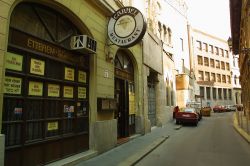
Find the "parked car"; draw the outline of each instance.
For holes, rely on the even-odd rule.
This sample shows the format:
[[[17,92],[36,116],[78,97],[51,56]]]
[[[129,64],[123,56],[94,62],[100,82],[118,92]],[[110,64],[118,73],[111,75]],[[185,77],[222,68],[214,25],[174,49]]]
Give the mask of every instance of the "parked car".
[[[191,123],[195,124],[197,126],[199,119],[199,115],[196,111],[195,108],[181,108],[180,111],[175,114],[176,122],[176,124]]]
[[[225,107],[225,111],[229,112],[232,111],[236,111],[237,107],[234,105],[226,105]]]
[[[218,113],[225,112],[225,107],[221,105],[217,105],[213,107],[213,111],[216,113],[217,111]]]

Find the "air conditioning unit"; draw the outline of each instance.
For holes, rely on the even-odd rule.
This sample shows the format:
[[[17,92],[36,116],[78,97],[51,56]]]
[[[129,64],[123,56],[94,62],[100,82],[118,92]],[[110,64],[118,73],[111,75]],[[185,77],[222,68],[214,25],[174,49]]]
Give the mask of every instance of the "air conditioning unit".
[[[83,53],[96,53],[97,42],[93,39],[86,35],[80,35],[76,36],[72,36],[71,39],[71,44],[70,42],[71,48],[72,50],[76,50],[79,51]]]

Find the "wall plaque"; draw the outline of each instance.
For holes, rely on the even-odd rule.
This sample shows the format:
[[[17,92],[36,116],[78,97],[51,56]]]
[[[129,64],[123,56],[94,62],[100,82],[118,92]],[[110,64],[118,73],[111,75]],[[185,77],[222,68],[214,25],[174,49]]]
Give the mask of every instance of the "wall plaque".
[[[21,78],[6,76],[5,77],[3,91],[4,93],[9,94],[19,94],[20,96],[21,92],[22,80]]]
[[[45,66],[45,62],[41,60],[31,58],[30,67],[30,73],[40,75],[44,75]]]
[[[73,98],[73,92],[74,88],[71,86],[64,86],[64,91],[63,96],[66,98]]]
[[[65,67],[65,80],[75,81],[74,80],[74,69],[72,68]]]
[[[17,71],[22,71],[23,56],[8,52],[6,54],[5,65],[6,69],[9,69]]]
[[[44,83],[40,82],[29,81],[29,89],[28,94],[32,96],[42,96],[43,94],[43,84]]]
[[[48,84],[48,96],[51,97],[59,97],[60,95],[60,85],[54,84]]]

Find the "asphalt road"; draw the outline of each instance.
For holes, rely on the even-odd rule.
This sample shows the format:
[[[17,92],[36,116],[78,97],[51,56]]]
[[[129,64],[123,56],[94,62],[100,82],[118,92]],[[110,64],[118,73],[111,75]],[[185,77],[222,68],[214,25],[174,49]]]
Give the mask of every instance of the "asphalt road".
[[[138,163],[137,162],[136,166],[250,166],[250,145],[234,130],[233,126],[232,117],[232,113],[231,112],[227,113],[215,113],[210,117],[204,117],[199,123],[197,127],[185,125],[176,132],[166,141],[160,146],[149,154]]]

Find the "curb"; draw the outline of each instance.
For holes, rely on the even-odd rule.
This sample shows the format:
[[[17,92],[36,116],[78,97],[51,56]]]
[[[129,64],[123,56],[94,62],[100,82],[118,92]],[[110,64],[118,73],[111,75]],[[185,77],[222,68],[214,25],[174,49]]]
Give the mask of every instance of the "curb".
[[[170,137],[168,136],[163,136],[159,138],[155,140],[155,141],[145,148],[144,148],[135,154],[129,157],[122,162],[117,165],[120,166],[132,166],[139,162],[141,160],[155,149]]]
[[[249,133],[247,133],[241,128],[240,128],[236,117],[236,113],[234,113],[233,118],[233,125],[235,130],[249,143],[250,143],[250,135],[247,134]]]

